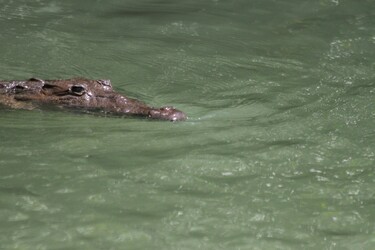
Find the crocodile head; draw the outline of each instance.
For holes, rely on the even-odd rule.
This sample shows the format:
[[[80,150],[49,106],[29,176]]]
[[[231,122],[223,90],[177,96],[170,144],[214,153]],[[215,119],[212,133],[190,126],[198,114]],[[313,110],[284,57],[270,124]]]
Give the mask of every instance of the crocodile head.
[[[186,120],[186,115],[179,110],[172,107],[165,107],[159,108],[149,107],[144,103],[135,99],[124,96],[114,91],[109,80],[92,80],[81,78],[77,78],[65,80],[44,80],[33,78],[27,81],[15,83],[7,93],[14,93],[14,99],[18,101],[29,101],[37,105],[57,106],[59,107],[92,111],[98,111],[117,115],[136,116],[146,117],[155,119],[175,121]]]

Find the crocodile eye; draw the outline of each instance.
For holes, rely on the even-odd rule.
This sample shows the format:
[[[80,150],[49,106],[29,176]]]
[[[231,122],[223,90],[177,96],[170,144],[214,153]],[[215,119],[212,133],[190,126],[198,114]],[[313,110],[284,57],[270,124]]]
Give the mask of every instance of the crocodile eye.
[[[83,95],[85,92],[85,88],[81,85],[73,85],[72,87],[71,85],[70,92],[76,95]]]

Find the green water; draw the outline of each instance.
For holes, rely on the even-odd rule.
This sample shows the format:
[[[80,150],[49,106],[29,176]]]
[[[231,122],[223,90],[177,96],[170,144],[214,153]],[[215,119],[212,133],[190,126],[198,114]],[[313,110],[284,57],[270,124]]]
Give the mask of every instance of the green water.
[[[131,0],[54,1],[0,0],[0,66],[2,79],[25,79],[32,77],[50,79],[80,76],[91,78],[110,78],[116,90],[156,106],[173,105],[189,114],[188,122],[174,123],[98,116],[65,112],[0,109],[0,249],[237,249],[375,249],[375,19],[375,2],[371,0],[294,0],[284,1],[262,0],[213,1]]]

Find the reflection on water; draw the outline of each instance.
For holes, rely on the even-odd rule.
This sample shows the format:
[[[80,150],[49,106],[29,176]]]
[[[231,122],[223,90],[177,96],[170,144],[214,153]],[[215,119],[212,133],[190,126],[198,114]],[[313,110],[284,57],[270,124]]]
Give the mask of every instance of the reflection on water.
[[[10,110],[1,107],[0,132],[0,221],[0,249],[48,249],[52,248],[107,249],[208,249],[372,249],[375,245],[373,238],[374,198],[374,106],[373,62],[375,58],[373,9],[372,1],[337,0],[276,2],[272,1],[115,1],[17,1],[5,0],[0,7],[0,40],[2,79],[91,77],[96,78],[110,78],[116,90],[156,106],[173,105],[187,112],[190,119],[182,124],[61,112]]]

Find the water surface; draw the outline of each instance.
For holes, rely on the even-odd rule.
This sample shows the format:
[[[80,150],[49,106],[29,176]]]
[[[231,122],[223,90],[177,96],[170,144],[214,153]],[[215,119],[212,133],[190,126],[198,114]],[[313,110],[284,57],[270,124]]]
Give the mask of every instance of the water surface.
[[[2,0],[0,10],[0,46],[2,79],[25,79],[31,77],[50,79],[80,76],[91,78],[110,78],[116,90],[156,106],[173,105],[189,114],[188,122],[174,123],[60,112],[0,109],[0,249],[371,249],[375,248],[375,176],[374,172],[375,144],[375,85],[375,4],[369,0],[274,1],[270,0],[206,1],[130,0],[92,1]]]

